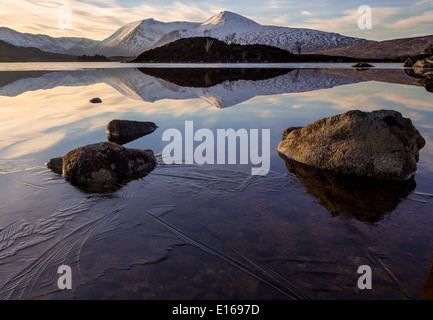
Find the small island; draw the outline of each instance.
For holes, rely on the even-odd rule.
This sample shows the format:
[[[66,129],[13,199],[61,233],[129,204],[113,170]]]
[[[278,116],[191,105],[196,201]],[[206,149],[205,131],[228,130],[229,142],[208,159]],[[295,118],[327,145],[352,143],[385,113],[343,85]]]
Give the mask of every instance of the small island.
[[[289,51],[272,46],[256,44],[251,45],[231,44],[209,37],[195,37],[180,39],[162,46],[148,50],[139,55],[132,63],[280,63],[303,62],[359,62],[359,59],[346,57],[337,57],[324,55],[306,54],[294,54]]]
[[[77,60],[79,62],[108,62],[111,60],[106,57],[107,56],[97,54],[93,56],[91,56],[83,55],[78,57]]]

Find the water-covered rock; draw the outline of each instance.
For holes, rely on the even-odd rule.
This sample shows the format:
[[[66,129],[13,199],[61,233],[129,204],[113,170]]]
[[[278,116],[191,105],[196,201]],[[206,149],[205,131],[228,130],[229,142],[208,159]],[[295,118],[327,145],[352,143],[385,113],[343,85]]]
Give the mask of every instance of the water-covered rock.
[[[375,66],[369,64],[365,62],[359,62],[351,66],[354,68],[362,68],[360,69],[367,68],[371,68]]]
[[[109,141],[122,145],[130,142],[142,137],[150,134],[154,132],[158,127],[155,123],[151,122],[128,121],[126,120],[113,120],[108,124],[107,129],[107,136]]]
[[[425,146],[425,140],[413,125],[411,120],[403,117],[399,112],[388,110],[381,110],[372,112],[350,111],[343,114],[319,120],[302,128],[289,128],[285,130],[286,137],[279,145],[278,149],[280,153],[293,160],[313,167],[351,175],[370,177],[380,179],[406,179],[416,172],[416,165],[419,160],[419,150]]]
[[[103,185],[117,182],[136,174],[145,174],[154,170],[157,165],[157,160],[152,150],[148,150],[128,149],[117,144],[109,142],[103,142],[85,146],[69,152],[65,156],[48,161],[47,166],[56,173],[60,173],[66,178],[77,182]]]
[[[102,103],[102,100],[99,98],[94,98],[90,100],[91,103],[96,104]]]

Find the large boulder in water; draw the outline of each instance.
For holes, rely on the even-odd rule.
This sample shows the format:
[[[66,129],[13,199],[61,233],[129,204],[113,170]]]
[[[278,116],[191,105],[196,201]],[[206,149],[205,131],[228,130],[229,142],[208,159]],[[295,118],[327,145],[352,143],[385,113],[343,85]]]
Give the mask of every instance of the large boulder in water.
[[[346,113],[317,121],[302,128],[290,128],[285,131],[285,139],[279,144],[278,151],[289,159],[317,168],[345,174],[383,179],[399,180],[409,178],[416,170],[416,165],[419,160],[419,150],[425,146],[425,140],[413,125],[411,120],[403,117],[399,112],[388,110],[381,110],[372,112],[350,111]]]
[[[85,183],[98,184],[115,183],[132,175],[137,174],[145,174],[151,172],[157,165],[157,160],[152,150],[148,150],[128,149],[115,143],[107,142],[103,142],[95,144],[88,145],[69,152],[63,157],[52,159],[46,165],[55,172],[61,174],[66,178],[79,182]]]

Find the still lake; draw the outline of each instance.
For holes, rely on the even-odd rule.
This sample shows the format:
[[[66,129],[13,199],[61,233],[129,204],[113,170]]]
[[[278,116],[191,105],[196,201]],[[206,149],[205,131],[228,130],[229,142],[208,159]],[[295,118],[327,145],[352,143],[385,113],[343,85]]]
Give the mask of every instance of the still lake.
[[[25,63],[0,65],[0,292],[0,299],[384,299],[433,299],[433,254],[433,96],[417,80],[406,75],[400,64],[378,64],[372,70],[358,71],[345,64],[188,65],[143,65],[112,63]],[[271,152],[270,173],[265,176],[251,176],[251,165],[161,165],[146,177],[131,181],[108,193],[91,193],[72,185],[45,167],[45,162],[79,147],[107,140],[106,126],[113,119],[151,121],[160,126],[154,133],[127,144],[128,148],[152,149],[159,158],[167,143],[161,138],[166,129],[175,128],[184,133],[186,121],[193,121],[195,130],[206,128],[216,133],[218,129],[270,129]],[[302,171],[294,173],[276,151],[286,127],[304,126],[316,120],[353,110],[371,111],[392,108],[410,119],[426,140],[414,178],[400,185],[359,185]],[[70,265],[73,276],[73,290],[60,291],[57,286],[60,265]],[[359,290],[357,268],[369,265],[373,273],[372,290]],[[101,97],[103,104],[90,104],[89,99]]]

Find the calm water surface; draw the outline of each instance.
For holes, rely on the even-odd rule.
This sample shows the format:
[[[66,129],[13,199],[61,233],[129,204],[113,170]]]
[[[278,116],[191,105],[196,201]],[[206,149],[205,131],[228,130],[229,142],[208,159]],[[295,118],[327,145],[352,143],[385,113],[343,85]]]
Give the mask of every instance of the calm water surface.
[[[432,240],[433,222],[433,95],[396,65],[382,65],[367,71],[352,70],[347,64],[331,65],[263,65],[259,71],[256,65],[199,65],[200,69],[187,69],[183,66],[111,64],[32,64],[1,64],[0,67],[0,243],[0,299],[374,299],[433,299]],[[106,126],[113,119],[151,121],[160,126],[156,132],[126,145],[131,148],[151,149],[160,156],[167,143],[161,140],[165,129],[175,128],[184,133],[186,121],[193,121],[195,129],[271,129],[271,172],[265,177],[252,177],[249,165],[160,165],[146,177],[126,183],[111,193],[91,193],[73,186],[46,168],[45,162],[82,146],[107,140]],[[397,184],[370,184],[296,169],[279,157],[277,150],[284,129],[290,126],[304,126],[318,119],[354,110],[394,109],[410,118],[426,140],[426,146],[421,151],[418,171],[411,180]],[[57,268],[64,264],[71,266],[73,274],[73,290],[61,292],[57,287]],[[373,272],[373,290],[359,290],[357,269],[362,265],[369,265]],[[102,98],[103,104],[90,104],[89,100],[96,97]]]

